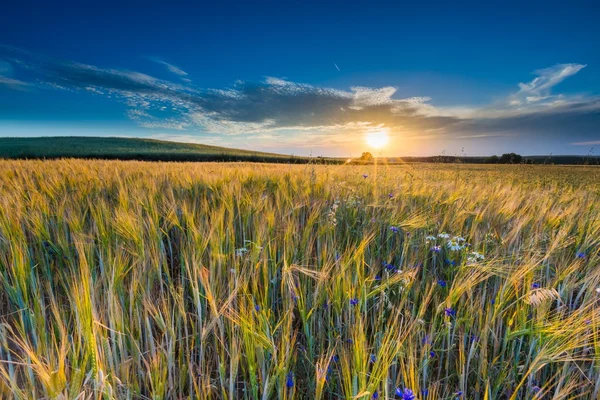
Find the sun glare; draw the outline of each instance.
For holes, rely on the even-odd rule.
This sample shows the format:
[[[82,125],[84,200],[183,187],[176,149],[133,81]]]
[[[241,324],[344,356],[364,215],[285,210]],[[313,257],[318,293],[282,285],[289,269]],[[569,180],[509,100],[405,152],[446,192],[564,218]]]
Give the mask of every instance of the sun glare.
[[[379,149],[383,148],[388,142],[389,138],[388,132],[383,130],[373,131],[366,134],[365,140],[368,145],[374,148]]]

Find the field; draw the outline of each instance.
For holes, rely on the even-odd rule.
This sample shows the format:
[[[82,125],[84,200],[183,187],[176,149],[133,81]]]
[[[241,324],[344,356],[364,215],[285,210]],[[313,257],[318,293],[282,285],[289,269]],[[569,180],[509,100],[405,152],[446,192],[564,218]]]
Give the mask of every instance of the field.
[[[4,161],[0,163],[0,398],[161,399],[165,398],[260,399],[548,399],[599,398],[600,390],[600,171],[598,167],[444,165],[414,164],[403,166],[298,165],[191,163],[150,163],[134,161]]]

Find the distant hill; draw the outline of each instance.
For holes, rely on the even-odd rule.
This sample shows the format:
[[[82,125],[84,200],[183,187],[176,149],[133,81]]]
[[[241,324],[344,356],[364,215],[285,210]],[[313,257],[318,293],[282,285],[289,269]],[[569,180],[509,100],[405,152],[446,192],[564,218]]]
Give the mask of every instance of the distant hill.
[[[319,161],[328,162],[342,162],[334,159],[312,158],[291,156],[272,153],[259,152],[197,144],[164,141],[148,139],[109,137],[37,137],[35,138],[0,138],[0,158],[27,159],[83,158],[158,161],[241,161],[287,163],[303,163]]]
[[[109,159],[155,161],[236,161],[286,163],[346,163],[348,159],[313,157],[302,157],[205,145],[136,138],[104,137],[36,137],[34,138],[0,138],[0,158],[25,159],[85,158],[96,159]],[[493,164],[490,157],[429,156],[431,157],[390,157],[378,159],[378,163],[394,164],[415,163],[462,163]],[[600,156],[580,156],[558,155],[556,156],[523,156],[521,162],[531,164],[600,165]],[[351,164],[370,164],[373,160],[365,162],[356,157]]]

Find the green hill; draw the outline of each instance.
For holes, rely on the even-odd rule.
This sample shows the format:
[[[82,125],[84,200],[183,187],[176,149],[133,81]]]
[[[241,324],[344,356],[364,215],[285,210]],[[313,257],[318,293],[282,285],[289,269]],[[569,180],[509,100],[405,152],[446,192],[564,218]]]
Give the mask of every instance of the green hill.
[[[0,158],[31,159],[78,158],[109,159],[161,161],[240,161],[263,162],[303,163],[310,162],[309,158],[243,150],[197,144],[172,142],[147,139],[108,137],[37,137],[35,138],[0,138]],[[328,162],[335,161],[329,158]]]

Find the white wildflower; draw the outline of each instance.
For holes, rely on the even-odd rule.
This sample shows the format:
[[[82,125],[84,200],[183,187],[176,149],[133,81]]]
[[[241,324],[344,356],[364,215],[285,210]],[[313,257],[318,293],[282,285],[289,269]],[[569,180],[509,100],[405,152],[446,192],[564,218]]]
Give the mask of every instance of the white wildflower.
[[[438,234],[438,237],[442,239],[447,239],[451,236],[450,235],[444,232]]]
[[[447,242],[447,246],[449,250],[454,251],[458,251],[463,249],[465,247],[460,242],[455,240],[452,240]]]
[[[436,237],[431,235],[427,236],[426,236],[425,240],[428,242],[435,241],[436,239]]]

